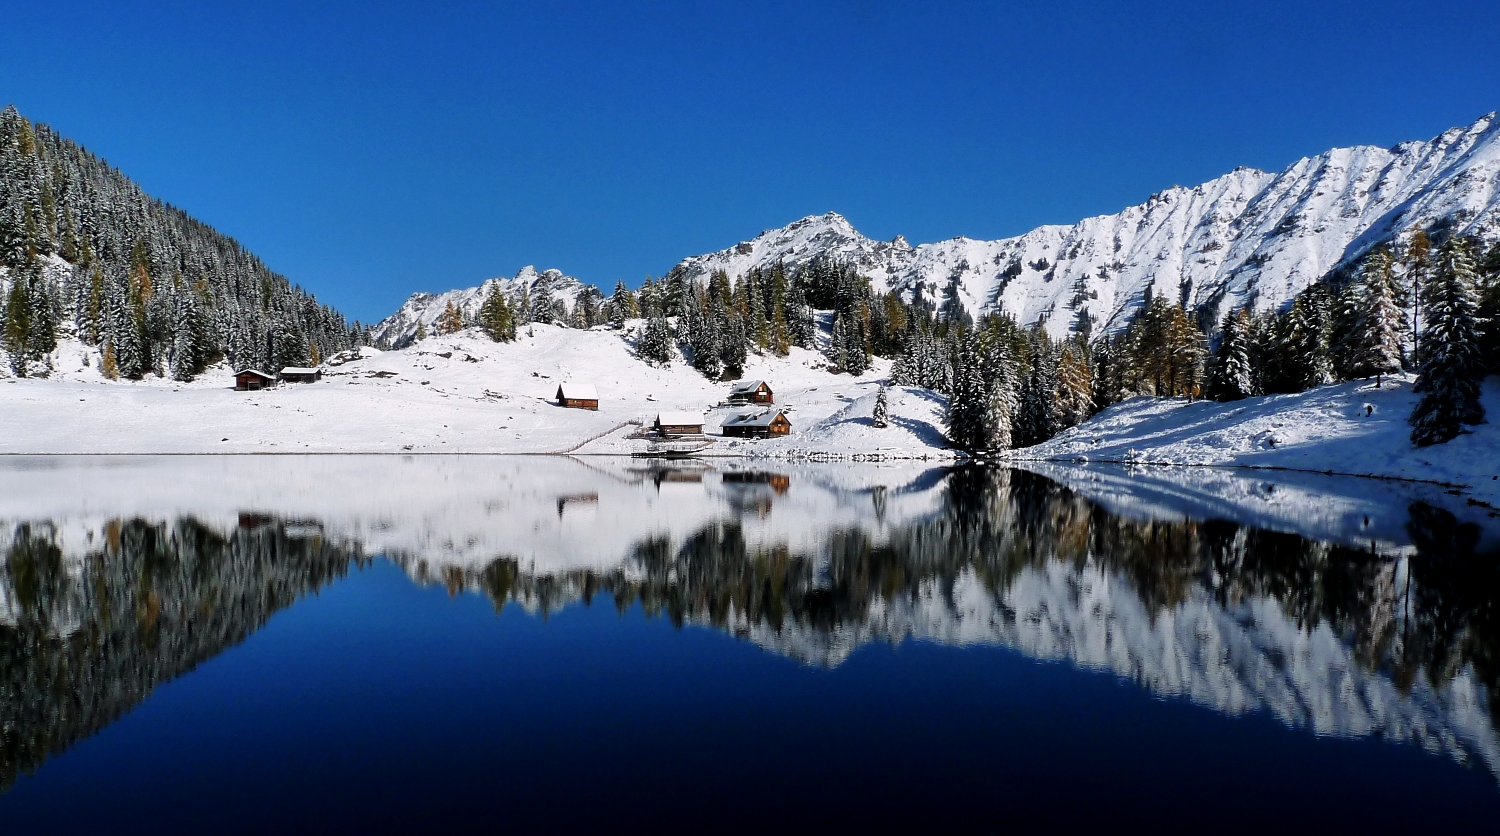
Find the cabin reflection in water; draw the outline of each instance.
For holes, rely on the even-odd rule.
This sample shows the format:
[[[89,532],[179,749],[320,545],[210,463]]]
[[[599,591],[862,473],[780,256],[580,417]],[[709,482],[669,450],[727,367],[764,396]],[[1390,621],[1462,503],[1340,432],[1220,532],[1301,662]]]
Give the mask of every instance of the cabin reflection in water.
[[[391,556],[416,582],[487,595],[497,611],[513,603],[540,614],[605,595],[622,611],[634,606],[678,624],[708,625],[812,665],[838,665],[863,642],[987,643],[1114,673],[1158,694],[1180,696],[1230,715],[1259,711],[1320,734],[1411,742],[1500,776],[1500,744],[1494,729],[1500,706],[1500,556],[1480,550],[1480,532],[1438,509],[1413,504],[1408,525],[1415,547],[1395,557],[1225,522],[1122,517],[1045,478],[1018,471],[958,469],[944,477],[933,512],[887,527],[855,525],[817,532],[812,545],[756,539],[769,502],[795,503],[788,476],[753,471],[720,474],[727,514],[684,535],[660,534],[621,544],[613,568],[538,572],[511,556],[475,565],[433,565],[418,555]],[[55,527],[44,521],[10,525],[0,535],[0,747],[0,788],[120,716],[162,684],[257,631],[273,613],[368,562],[357,547],[342,547],[312,524],[247,513],[227,532],[187,519],[166,523],[117,519],[103,528],[77,566],[66,565]],[[713,492],[708,468],[650,467],[632,472],[640,484]],[[558,513],[596,505],[597,495],[574,493],[557,498]]]
[[[776,497],[786,494],[790,487],[790,477],[782,474],[763,472],[724,472],[721,477],[721,483],[730,507],[743,513],[752,513],[759,517],[768,516]]]

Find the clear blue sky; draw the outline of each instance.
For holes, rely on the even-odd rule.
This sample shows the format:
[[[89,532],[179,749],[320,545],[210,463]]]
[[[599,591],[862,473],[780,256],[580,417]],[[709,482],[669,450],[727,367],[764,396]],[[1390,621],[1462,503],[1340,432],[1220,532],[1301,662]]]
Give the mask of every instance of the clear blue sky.
[[[683,256],[719,249],[809,214],[838,210],[871,237],[934,241],[959,235],[993,238],[1118,210],[1172,184],[1195,184],[1242,165],[1274,169],[1332,146],[1426,138],[1500,107],[1500,4],[1391,2],[902,4],[894,2],[421,4],[75,4],[53,0],[8,5],[0,31],[0,97],[103,156],[155,194],[242,241],[271,266],[356,318],[378,320],[412,292],[464,286],[535,263],[606,286],[664,272]]]

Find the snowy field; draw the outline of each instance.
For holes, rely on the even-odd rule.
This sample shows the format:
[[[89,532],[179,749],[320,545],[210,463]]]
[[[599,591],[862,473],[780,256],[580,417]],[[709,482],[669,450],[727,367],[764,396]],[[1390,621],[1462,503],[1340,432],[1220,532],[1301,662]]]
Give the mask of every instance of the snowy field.
[[[661,411],[682,410],[705,413],[707,434],[717,437],[721,422],[749,408],[722,406],[731,384],[710,381],[680,361],[662,369],[637,360],[621,333],[607,329],[581,331],[537,324],[511,344],[494,343],[474,330],[429,339],[397,352],[366,350],[363,359],[327,368],[323,381],[256,392],[234,392],[231,369],[217,366],[189,384],[156,378],[135,382],[105,380],[100,374],[98,352],[66,339],[56,353],[50,379],[0,379],[0,411],[5,417],[0,453],[627,453],[645,450],[645,441],[627,438]],[[792,423],[793,435],[772,441],[716,440],[709,455],[807,455],[953,458],[943,447],[941,399],[921,390],[890,390],[890,427],[876,431],[869,421],[876,393],[890,366],[882,360],[860,378],[829,373],[819,353],[794,348],[788,358],[751,357],[744,377],[767,379]],[[551,399],[562,382],[594,383],[601,398],[598,412],[558,407]]]
[[[1117,405],[1046,443],[1012,453],[1013,460],[1282,468],[1323,473],[1383,477],[1443,483],[1492,506],[1500,506],[1500,432],[1494,422],[1500,420],[1500,377],[1485,380],[1482,400],[1490,421],[1445,444],[1416,449],[1410,442],[1407,418],[1419,397],[1411,391],[1411,380],[1386,380],[1382,389],[1370,381],[1336,384],[1294,394],[1248,398],[1234,403],[1137,398]]]

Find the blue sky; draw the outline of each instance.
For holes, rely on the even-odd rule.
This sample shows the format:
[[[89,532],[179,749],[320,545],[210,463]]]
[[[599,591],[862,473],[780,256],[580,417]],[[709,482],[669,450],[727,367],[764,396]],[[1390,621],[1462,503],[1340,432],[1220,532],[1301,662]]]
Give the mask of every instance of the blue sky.
[[[664,272],[683,256],[715,250],[809,214],[838,210],[871,237],[934,241],[959,235],[993,238],[1118,210],[1170,185],[1199,183],[1241,165],[1274,169],[1332,146],[1426,138],[1500,107],[1500,13],[1495,4],[1386,2],[905,4],[892,2],[421,4],[73,4],[57,1],[11,5],[0,28],[0,97],[106,158],[157,195],[242,241],[271,266],[355,318],[378,320],[411,292],[464,286],[535,263],[606,286]]]

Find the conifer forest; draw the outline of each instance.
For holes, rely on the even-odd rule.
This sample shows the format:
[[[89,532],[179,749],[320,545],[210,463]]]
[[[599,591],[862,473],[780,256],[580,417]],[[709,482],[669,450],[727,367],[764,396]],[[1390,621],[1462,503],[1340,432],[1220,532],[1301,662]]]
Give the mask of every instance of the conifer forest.
[[[3,345],[11,372],[18,376],[47,375],[46,359],[62,329],[99,348],[106,376],[135,379],[152,373],[187,381],[222,359],[239,368],[270,368],[312,363],[361,342],[362,328],[271,270],[236,241],[143,192],[137,184],[86,149],[7,107],[0,115],[0,266],[7,268],[4,289]]]

